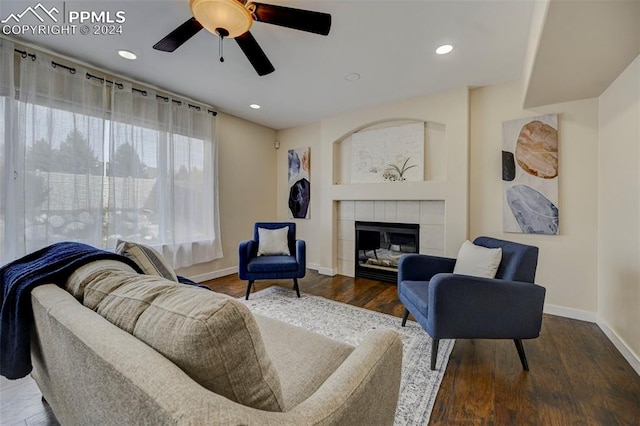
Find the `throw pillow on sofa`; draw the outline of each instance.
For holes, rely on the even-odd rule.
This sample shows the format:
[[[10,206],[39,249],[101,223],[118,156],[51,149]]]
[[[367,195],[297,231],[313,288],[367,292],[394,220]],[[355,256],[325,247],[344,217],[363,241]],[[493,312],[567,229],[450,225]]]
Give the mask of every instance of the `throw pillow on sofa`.
[[[163,256],[156,250],[151,247],[141,244],[122,240],[118,240],[116,244],[116,253],[124,256],[134,261],[142,270],[146,274],[160,276],[175,282],[179,282],[176,273]]]
[[[232,298],[214,292],[178,284],[156,277],[127,274],[119,273],[122,285],[116,286],[107,280],[104,286],[96,279],[85,288],[85,305],[155,349],[179,367],[195,381],[207,389],[243,405],[266,411],[283,411],[284,403],[280,381],[276,370],[267,353],[255,320],[246,306]]]

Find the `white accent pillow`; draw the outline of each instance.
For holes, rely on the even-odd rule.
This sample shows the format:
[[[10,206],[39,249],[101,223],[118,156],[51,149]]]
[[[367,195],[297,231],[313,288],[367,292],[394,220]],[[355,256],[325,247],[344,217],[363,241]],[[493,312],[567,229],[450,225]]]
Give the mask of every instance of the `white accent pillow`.
[[[284,226],[286,227],[276,229],[258,228],[259,244],[257,256],[273,255],[290,255],[290,252],[288,242],[288,234],[289,226]]]
[[[497,248],[493,249],[475,245],[471,242],[467,240],[463,244],[459,251],[453,273],[474,276],[489,278],[494,278],[500,264],[502,257],[502,248]]]

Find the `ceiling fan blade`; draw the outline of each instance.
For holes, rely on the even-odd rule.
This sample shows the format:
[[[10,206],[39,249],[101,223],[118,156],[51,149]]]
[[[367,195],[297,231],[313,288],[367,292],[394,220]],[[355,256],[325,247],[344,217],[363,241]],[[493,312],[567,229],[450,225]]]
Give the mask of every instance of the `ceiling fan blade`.
[[[192,17],[154,45],[152,49],[168,52],[172,52],[186,42],[203,28],[201,24],[196,19]]]
[[[256,20],[262,22],[299,30],[322,35],[328,35],[331,27],[331,15],[326,13],[312,11],[260,3],[252,3],[255,7],[254,14]]]
[[[248,30],[247,32],[235,38],[236,41],[254,68],[259,75],[262,76],[269,74],[275,70],[273,66],[262,49],[253,36]]]

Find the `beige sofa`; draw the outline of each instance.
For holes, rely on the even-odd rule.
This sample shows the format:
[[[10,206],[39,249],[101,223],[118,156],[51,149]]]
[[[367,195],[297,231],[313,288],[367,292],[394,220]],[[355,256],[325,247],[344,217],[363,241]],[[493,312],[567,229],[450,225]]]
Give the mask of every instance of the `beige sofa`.
[[[35,326],[32,335],[33,377],[62,425],[204,424],[211,425],[382,425],[393,423],[399,388],[403,343],[393,331],[374,330],[356,348],[272,319],[252,314],[243,304],[227,296],[158,278],[135,274],[127,265],[103,259],[80,268],[68,280],[66,290],[52,284],[37,287],[32,293]]]

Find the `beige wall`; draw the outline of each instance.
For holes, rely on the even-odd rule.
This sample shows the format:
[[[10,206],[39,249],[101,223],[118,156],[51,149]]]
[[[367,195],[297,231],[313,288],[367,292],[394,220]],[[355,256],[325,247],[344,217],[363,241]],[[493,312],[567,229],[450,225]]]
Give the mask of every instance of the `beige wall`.
[[[237,248],[240,241],[252,238],[254,222],[264,220],[273,220],[277,217],[276,188],[276,151],[274,147],[276,136],[275,130],[229,115],[221,113],[217,117],[218,162],[220,223],[224,257],[209,263],[196,265],[178,271],[179,274],[200,279],[207,279],[235,271],[238,260]]]
[[[445,200],[445,254],[454,256],[467,235],[468,227],[467,213],[468,209],[468,174],[469,96],[467,88],[463,88],[414,98],[360,110],[326,119],[321,122],[321,136],[323,163],[322,189],[321,196],[322,220],[320,237],[321,247],[321,265],[328,270],[336,272],[337,240],[337,215],[335,201],[344,200]],[[442,181],[432,181],[374,184],[334,185],[333,163],[335,158],[336,143],[355,131],[384,121],[405,119],[439,123],[445,127],[445,146],[441,147],[447,152],[442,157],[446,163],[446,178]]]
[[[525,111],[521,107],[521,88],[520,81],[471,90],[470,163],[470,238],[486,235],[538,246],[540,250],[536,281],[547,288],[545,303],[565,308],[563,314],[567,314],[567,307],[573,316],[594,321],[597,308],[596,281],[597,269],[597,184],[598,104],[596,99],[559,104]],[[503,195],[501,173],[502,121],[539,115],[558,112],[559,145],[559,235],[553,236],[525,234],[503,233],[502,221]],[[547,310],[554,312],[552,305]]]
[[[320,249],[319,244],[315,243],[317,236],[316,230],[320,223],[320,204],[319,200],[322,165],[321,160],[320,127],[320,122],[280,131],[276,134],[280,145],[277,155],[277,214],[278,220],[296,222],[296,237],[303,240],[307,243],[306,248],[307,263],[310,268],[317,269],[320,257]],[[310,164],[311,175],[310,177],[311,191],[310,212],[309,219],[290,219],[288,208],[288,150],[302,147],[310,147],[311,166]]]
[[[599,98],[599,183],[598,282],[598,318],[634,353],[635,359],[640,361],[640,152],[640,55]]]
[[[599,99],[591,99],[523,110],[521,83],[515,82],[471,90],[463,89],[407,100],[333,117],[319,122],[277,132],[232,116],[221,114],[218,122],[221,222],[225,258],[203,265],[198,265],[178,272],[188,276],[230,273],[237,265],[237,243],[250,237],[253,223],[259,220],[287,220],[287,149],[307,146],[311,147],[312,195],[310,220],[297,220],[299,237],[307,241],[307,262],[325,273],[335,273],[336,200],[413,199],[446,199],[446,222],[449,229],[446,254],[454,257],[462,238],[488,235],[535,245],[541,249],[536,282],[547,287],[547,310],[552,313],[599,322],[638,360],[640,337],[637,326],[640,321],[640,108],[640,61],[639,57]],[[560,235],[553,236],[502,233],[502,211],[501,150],[503,121],[548,113],[559,113],[560,163],[559,191]],[[444,181],[419,182],[402,185],[335,185],[333,163],[337,149],[335,144],[355,130],[388,119],[416,119],[441,123],[446,126],[445,152],[447,177]],[[276,138],[280,141],[280,150],[273,149]]]
[[[277,136],[280,141],[278,188],[279,210],[279,219],[286,219],[286,149],[303,146],[311,146],[312,167],[312,208],[310,221],[300,221],[307,244],[308,263],[319,266],[321,273],[332,274],[337,273],[337,221],[336,200],[445,200],[446,208],[445,254],[454,256],[467,235],[468,151],[468,90],[464,88],[406,100],[352,112],[329,118],[313,124],[279,131]],[[439,123],[446,128],[445,143],[432,149],[443,151],[436,154],[446,163],[446,178],[438,181],[372,184],[352,184],[334,185],[334,160],[340,147],[338,143],[355,131],[377,123],[391,120],[415,120]]]

